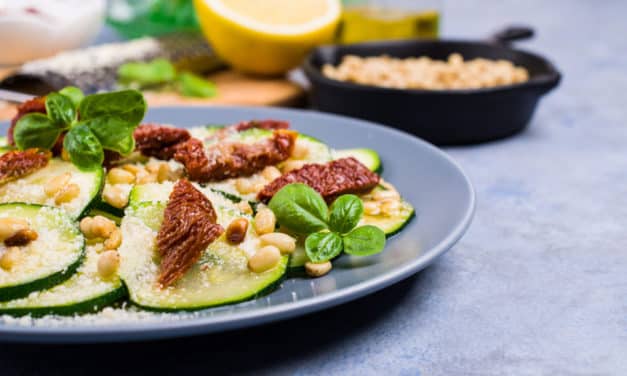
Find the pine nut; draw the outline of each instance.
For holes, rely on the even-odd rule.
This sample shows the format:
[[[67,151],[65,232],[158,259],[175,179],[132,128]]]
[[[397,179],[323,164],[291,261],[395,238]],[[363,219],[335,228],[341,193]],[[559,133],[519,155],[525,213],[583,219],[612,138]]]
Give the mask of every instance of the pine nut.
[[[237,208],[243,213],[248,214],[252,214],[253,212],[252,208],[249,203],[248,201],[240,201],[240,202],[236,204]]]
[[[330,261],[320,263],[306,262],[305,267],[306,274],[312,277],[320,277],[328,273],[332,269],[332,265]]]
[[[117,208],[124,208],[128,203],[128,197],[123,190],[116,186],[106,185],[103,191],[102,196],[104,201]]]
[[[244,241],[248,227],[248,220],[244,218],[237,218],[230,223],[226,230],[226,238],[229,243],[234,245],[239,244]]]
[[[281,253],[277,247],[269,245],[261,248],[248,260],[248,266],[250,270],[256,273],[260,273],[268,270],[274,267],[279,261],[281,257]]]
[[[297,160],[288,160],[283,164],[282,169],[283,173],[286,173],[291,171],[294,170],[302,168],[308,162]]]
[[[255,193],[259,192],[263,190],[266,184],[264,183],[260,183],[260,182],[253,185],[253,193]]]
[[[264,245],[271,245],[276,247],[280,250],[282,254],[291,253],[295,250],[296,246],[296,239],[286,234],[277,232],[269,233],[260,236],[261,243]]]
[[[254,192],[254,186],[252,182],[248,179],[242,178],[238,178],[235,182],[235,187],[240,194],[248,194]]]
[[[65,186],[55,197],[55,204],[58,205],[69,202],[79,196],[80,192],[80,187],[76,184],[71,183]]]
[[[260,235],[270,233],[274,231],[276,224],[276,218],[274,214],[269,208],[263,208],[259,210],[254,219],[254,223],[255,231]]]
[[[298,159],[305,159],[309,153],[309,149],[308,148],[302,141],[300,143],[297,139],[297,141],[294,146],[291,156],[291,158]]]
[[[381,201],[387,199],[397,199],[401,198],[397,191],[393,190],[379,190],[373,193],[373,197],[375,201]]]
[[[107,175],[108,180],[110,184],[133,184],[135,181],[135,175],[128,171],[121,168],[112,168]]]
[[[133,175],[137,175],[140,171],[143,171],[143,168],[140,167],[132,164],[126,164],[121,166],[121,168],[133,174]]]
[[[11,237],[4,240],[5,246],[24,246],[38,238],[38,233],[30,228],[29,229],[21,230]]]
[[[25,219],[17,218],[6,217],[4,218],[0,218],[0,242],[4,242],[6,239],[10,238],[20,231],[29,229],[29,224]]]
[[[118,249],[122,242],[122,234],[120,229],[116,228],[110,234],[108,238],[104,241],[104,248],[107,250],[113,250]]]
[[[392,199],[386,199],[388,200],[384,200],[381,204],[381,210],[385,216],[392,216],[398,214],[399,208],[400,210],[400,205],[399,201]]]
[[[164,182],[169,180],[171,174],[170,173],[170,168],[168,164],[166,163],[161,163],[157,171],[157,181],[160,183]]]
[[[0,257],[0,267],[5,270],[8,271],[12,269],[18,263],[21,256],[21,250],[17,247],[8,247],[5,251]]]
[[[268,166],[264,168],[261,173],[264,179],[268,181],[272,181],[278,178],[282,175],[280,171],[276,167],[272,166]]]
[[[69,182],[71,178],[71,173],[67,172],[57,176],[49,180],[44,187],[44,192],[48,197],[53,197],[66,186]]]
[[[86,237],[91,238],[108,238],[117,228],[114,222],[107,218],[102,216],[95,216],[89,221],[86,217],[82,220],[80,225],[81,229]]]
[[[381,212],[380,206],[378,202],[368,201],[364,203],[364,212],[366,215],[375,216],[380,214]]]
[[[162,163],[161,162],[151,161],[145,165],[146,170],[151,173],[157,173]]]
[[[153,183],[157,182],[157,174],[151,173],[146,170],[142,170],[136,174],[135,179],[136,183],[139,184],[144,184]]]
[[[116,273],[119,266],[120,261],[118,252],[113,250],[109,250],[104,252],[99,256],[97,266],[97,270],[101,277],[106,278],[111,276]]]

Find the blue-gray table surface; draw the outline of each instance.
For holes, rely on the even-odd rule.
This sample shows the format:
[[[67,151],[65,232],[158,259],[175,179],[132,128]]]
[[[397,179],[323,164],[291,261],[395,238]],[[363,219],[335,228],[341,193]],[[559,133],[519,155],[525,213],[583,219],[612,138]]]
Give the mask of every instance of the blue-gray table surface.
[[[627,375],[627,366],[627,210],[627,1],[540,1],[446,1],[443,22],[444,36],[480,38],[509,23],[531,24],[538,32],[534,40],[518,46],[547,55],[566,76],[558,90],[543,100],[527,131],[513,138],[481,145],[446,149],[465,169],[476,186],[478,205],[474,223],[460,243],[430,267],[414,277],[367,298],[314,315],[262,327],[215,335],[150,343],[82,346],[0,345],[0,374],[113,374],[164,373],[181,375],[185,372],[275,374],[434,375]],[[110,38],[109,30],[100,39]]]

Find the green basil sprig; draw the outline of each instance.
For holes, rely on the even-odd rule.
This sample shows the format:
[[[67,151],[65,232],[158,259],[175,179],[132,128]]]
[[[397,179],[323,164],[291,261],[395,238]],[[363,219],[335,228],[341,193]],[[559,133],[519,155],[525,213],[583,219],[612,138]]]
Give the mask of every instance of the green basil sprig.
[[[384,232],[376,226],[369,225],[357,227],[364,211],[362,201],[355,195],[343,195],[337,198],[329,209],[320,194],[307,185],[299,183],[287,185],[277,192],[269,203],[269,207],[274,213],[279,223],[291,231],[299,234],[306,235],[305,248],[307,255],[311,261],[319,263],[333,259],[343,252],[357,256],[367,256],[381,252],[384,248],[386,240]]]
[[[56,93],[47,94],[45,102],[46,114],[33,113],[23,116],[16,124],[14,135],[16,146],[21,150],[31,148],[52,149],[62,132],[66,132],[63,145],[75,166],[85,170],[101,167],[104,158],[104,150],[111,150],[127,156],[135,147],[133,132],[144,116],[146,109],[146,104],[142,94],[134,90],[129,90],[85,96],[79,88],[67,87]]]

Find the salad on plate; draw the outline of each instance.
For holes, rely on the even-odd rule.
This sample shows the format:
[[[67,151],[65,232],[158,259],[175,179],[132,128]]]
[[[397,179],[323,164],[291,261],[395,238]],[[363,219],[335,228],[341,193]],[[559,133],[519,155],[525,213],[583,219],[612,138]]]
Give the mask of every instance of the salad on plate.
[[[127,90],[85,96],[78,88],[70,87],[21,104],[5,138],[0,139],[0,314],[15,316],[73,315],[98,311],[110,305],[153,311],[189,311],[250,300],[279,288],[284,278],[317,278],[330,272],[336,257],[366,257],[383,251],[388,237],[402,230],[414,215],[414,209],[391,184],[380,177],[381,161],[374,149],[334,150],[322,141],[291,129],[289,122],[278,120],[244,120],[235,124],[213,124],[190,128],[178,128],[174,125],[141,123],[147,107],[141,92]]]

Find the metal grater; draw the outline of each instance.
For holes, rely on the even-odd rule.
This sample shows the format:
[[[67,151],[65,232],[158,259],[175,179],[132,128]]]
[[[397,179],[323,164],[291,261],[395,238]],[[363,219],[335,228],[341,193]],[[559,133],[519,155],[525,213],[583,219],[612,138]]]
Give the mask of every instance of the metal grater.
[[[112,90],[117,86],[117,70],[120,65],[132,61],[146,61],[160,57],[170,60],[180,69],[204,73],[222,68],[224,65],[219,59],[201,35],[194,33],[178,33],[159,37],[147,37],[124,42],[104,44],[83,49],[64,52],[49,58],[37,60],[26,63],[13,74],[0,82],[0,88],[28,93],[36,95],[44,95],[49,92],[58,90],[66,86],[77,86],[87,93]]]

